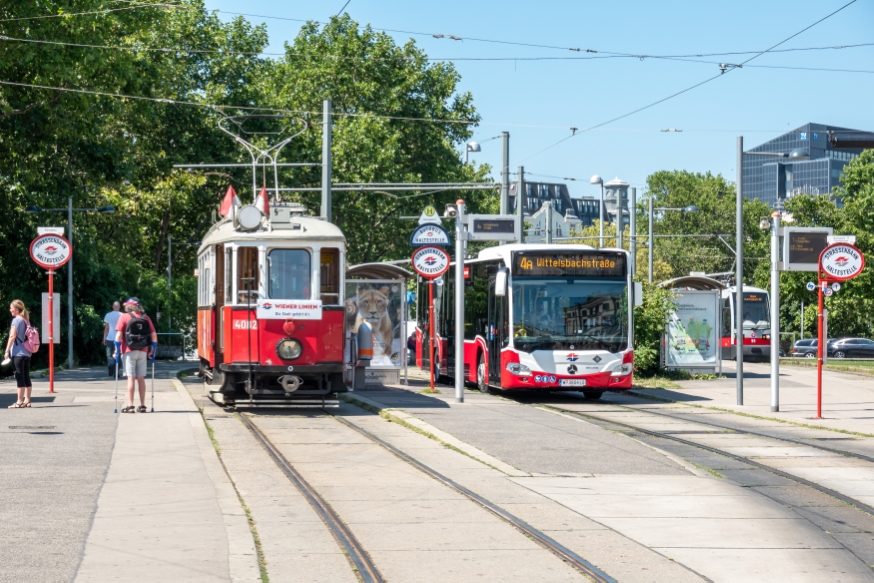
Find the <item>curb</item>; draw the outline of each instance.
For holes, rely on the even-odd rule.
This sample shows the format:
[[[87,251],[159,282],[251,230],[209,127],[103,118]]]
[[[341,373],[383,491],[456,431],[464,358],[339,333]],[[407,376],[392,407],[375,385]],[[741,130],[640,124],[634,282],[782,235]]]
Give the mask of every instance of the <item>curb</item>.
[[[343,392],[340,397],[344,401],[361,406],[391,420],[395,420],[400,424],[406,424],[427,434],[433,439],[470,457],[511,477],[531,477],[530,473],[524,472],[449,434],[416,417],[401,410],[387,407],[383,404],[369,398]]]

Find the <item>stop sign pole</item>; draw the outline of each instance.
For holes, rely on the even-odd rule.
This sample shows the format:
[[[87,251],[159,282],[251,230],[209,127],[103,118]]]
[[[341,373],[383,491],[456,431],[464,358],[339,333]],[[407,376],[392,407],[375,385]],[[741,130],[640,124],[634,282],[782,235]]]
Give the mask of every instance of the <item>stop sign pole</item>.
[[[824,292],[830,285],[835,284],[829,291],[829,295],[840,289],[839,283],[857,277],[865,267],[865,259],[860,250],[850,243],[835,243],[826,247],[820,254],[818,276],[818,351],[817,376],[817,411],[815,419],[822,419],[821,409],[822,401],[822,375],[825,338],[824,339],[823,305]]]
[[[49,367],[49,393],[54,393],[54,340],[53,333],[54,329],[53,314],[54,309],[53,284],[53,279],[56,269],[67,263],[72,258],[72,248],[68,240],[57,234],[48,233],[39,236],[33,240],[30,246],[30,256],[37,265],[47,270],[48,278],[48,321]]]

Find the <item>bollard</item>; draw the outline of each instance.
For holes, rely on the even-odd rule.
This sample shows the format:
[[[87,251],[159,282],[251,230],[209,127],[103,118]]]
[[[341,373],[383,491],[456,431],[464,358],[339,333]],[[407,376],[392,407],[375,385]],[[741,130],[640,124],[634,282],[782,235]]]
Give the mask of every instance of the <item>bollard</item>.
[[[372,329],[369,323],[363,321],[359,326],[357,333],[357,359],[354,372],[353,386],[353,390],[364,388],[366,383],[365,374],[365,369],[370,363],[373,357],[373,340]]]

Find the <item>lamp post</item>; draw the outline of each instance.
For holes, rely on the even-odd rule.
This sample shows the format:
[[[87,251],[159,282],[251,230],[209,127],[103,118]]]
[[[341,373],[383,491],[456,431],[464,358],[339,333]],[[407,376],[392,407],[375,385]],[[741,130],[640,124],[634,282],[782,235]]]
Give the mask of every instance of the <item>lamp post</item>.
[[[590,184],[600,184],[600,211],[599,220],[600,224],[599,231],[599,248],[604,248],[604,222],[605,218],[604,209],[604,186],[603,179],[598,175],[593,175],[590,180]]]
[[[481,152],[481,147],[479,143],[474,141],[472,141],[465,144],[465,164],[469,164],[468,163],[469,152]]]
[[[50,212],[66,212],[68,215],[68,231],[67,235],[71,248],[73,243],[73,212],[90,212],[111,213],[117,210],[112,206],[107,206],[96,208],[87,207],[85,208],[73,208],[73,198],[68,196],[68,206],[65,208],[53,208],[49,209],[33,206],[29,206],[25,209],[27,213]],[[68,272],[68,369],[73,369],[73,259],[71,257],[67,264]]]
[[[648,244],[649,258],[648,256],[649,264],[648,282],[653,283],[653,262],[654,248],[653,225],[654,211],[662,212],[669,211],[679,211],[685,213],[691,213],[700,211],[696,205],[690,205],[686,207],[679,208],[667,207],[654,207],[652,196],[649,199],[649,237]]]

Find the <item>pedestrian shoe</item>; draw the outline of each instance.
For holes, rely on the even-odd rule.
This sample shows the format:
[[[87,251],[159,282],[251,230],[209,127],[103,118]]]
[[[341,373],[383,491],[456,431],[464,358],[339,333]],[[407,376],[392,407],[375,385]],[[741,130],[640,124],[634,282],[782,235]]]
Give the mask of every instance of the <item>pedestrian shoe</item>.
[[[123,413],[132,413],[132,414],[136,412],[136,410],[134,406],[126,406],[120,411]]]
[[[140,413],[145,413],[147,412],[147,408],[144,406],[140,406],[137,408],[137,412]]]

